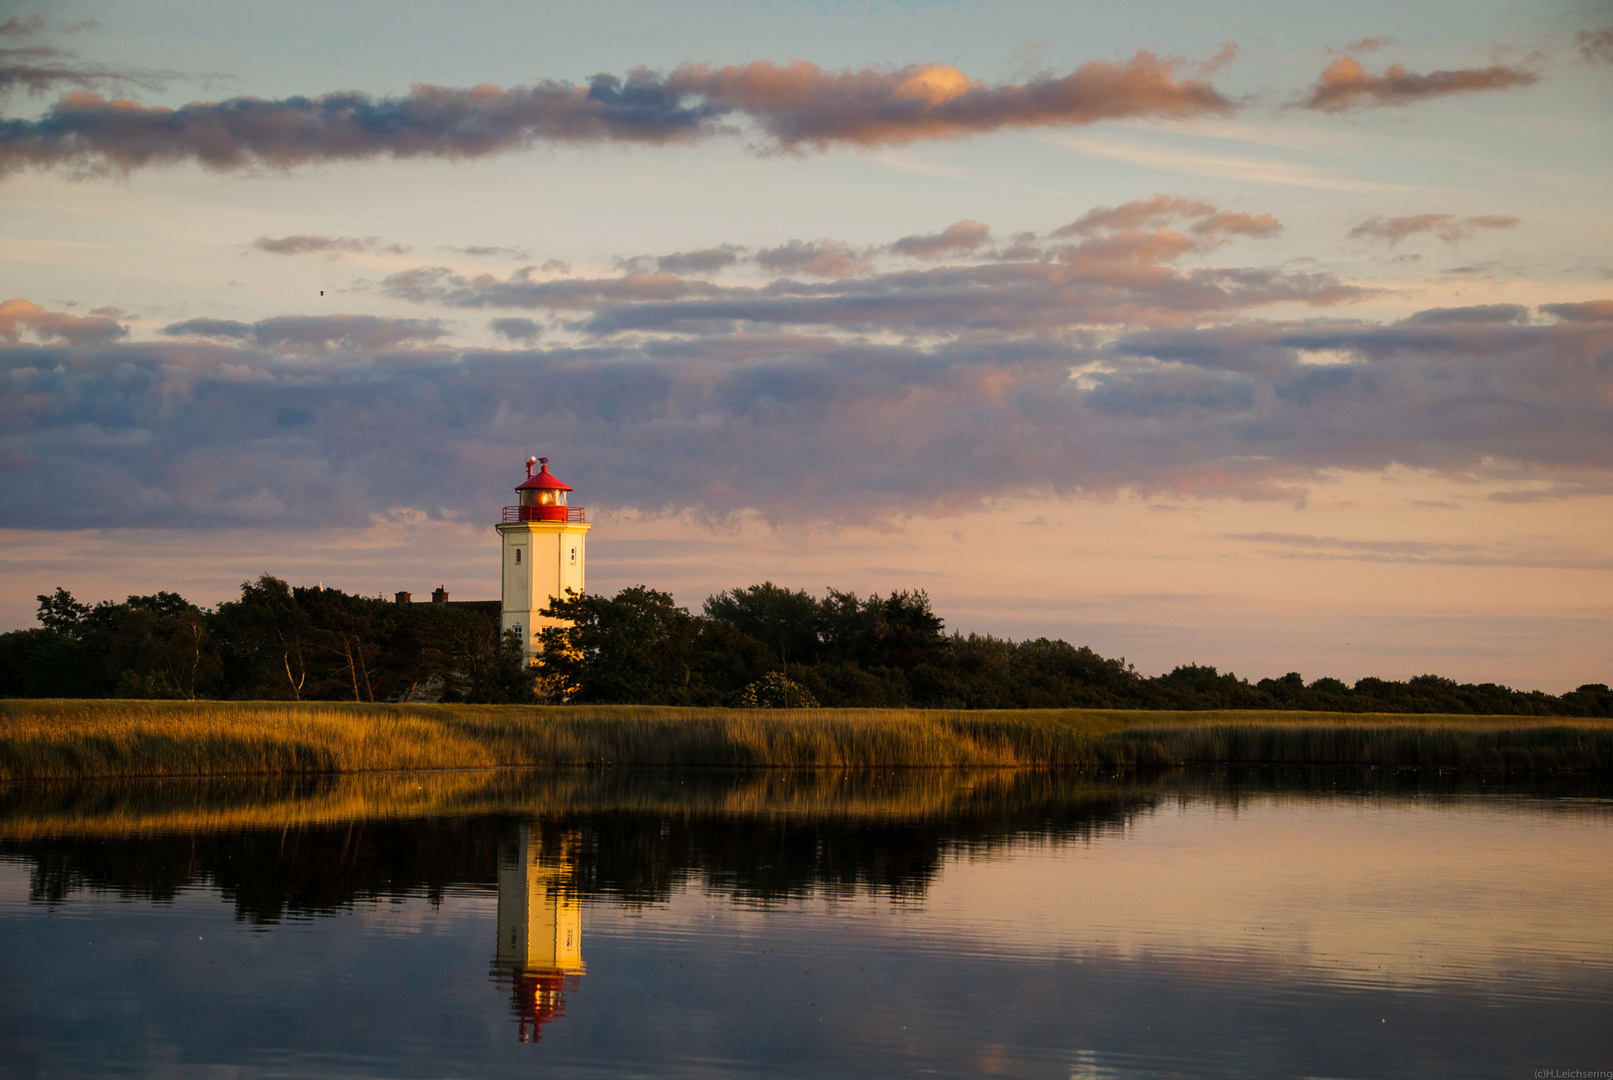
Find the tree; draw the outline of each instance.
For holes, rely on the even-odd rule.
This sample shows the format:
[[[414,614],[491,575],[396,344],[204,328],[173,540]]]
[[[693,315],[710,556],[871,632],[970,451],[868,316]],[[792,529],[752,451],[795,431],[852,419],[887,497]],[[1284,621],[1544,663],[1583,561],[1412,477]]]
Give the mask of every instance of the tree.
[[[802,590],[792,591],[769,582],[717,594],[707,598],[702,608],[706,618],[728,624],[771,647],[782,663],[787,664],[792,658],[799,663],[813,663],[819,659],[820,602]]]
[[[801,686],[784,677],[780,672],[767,672],[763,677],[750,684],[739,694],[737,704],[744,708],[781,709],[798,708],[816,708],[820,706],[815,698]]]
[[[236,698],[283,700],[301,700],[310,695],[311,662],[314,658],[311,620],[299,604],[290,586],[284,581],[264,573],[254,582],[242,583],[240,601],[221,603],[213,621],[214,636],[218,639],[226,681]]]
[[[565,598],[554,598],[541,614],[564,621],[565,625],[545,627],[540,636],[544,650],[540,672],[566,699],[579,702],[629,702],[647,704],[694,704],[703,695],[694,692],[692,661],[699,623],[686,609],[677,606],[670,594],[635,585],[609,598],[567,590]]]
[[[52,595],[37,595],[38,607],[37,619],[45,629],[70,637],[76,635],[92,611],[90,606],[79,602],[65,589],[59,586]]]
[[[465,696],[466,702],[482,704],[532,704],[538,700],[536,685],[539,674],[527,661],[521,636],[513,628],[500,636],[493,634],[487,636],[497,643],[492,649],[484,647],[462,654],[467,662],[468,691]]]
[[[115,626],[105,660],[111,670],[117,672],[114,693],[121,697],[194,699],[213,689],[223,670],[207,624],[206,613],[177,594],[165,591],[148,596],[131,596],[112,613]]]

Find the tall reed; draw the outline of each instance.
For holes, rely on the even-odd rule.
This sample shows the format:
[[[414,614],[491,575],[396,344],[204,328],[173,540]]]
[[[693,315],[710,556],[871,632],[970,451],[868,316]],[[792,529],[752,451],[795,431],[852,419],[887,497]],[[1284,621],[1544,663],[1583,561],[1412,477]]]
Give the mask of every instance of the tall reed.
[[[892,767],[1159,766],[1187,762],[1290,763],[1504,769],[1613,770],[1613,722],[1557,719],[1223,712],[1203,714],[1082,710],[983,712],[907,710],[742,710],[635,707],[552,707],[97,701],[0,701],[0,781],[122,776],[194,776],[542,766],[625,765],[861,769]]]

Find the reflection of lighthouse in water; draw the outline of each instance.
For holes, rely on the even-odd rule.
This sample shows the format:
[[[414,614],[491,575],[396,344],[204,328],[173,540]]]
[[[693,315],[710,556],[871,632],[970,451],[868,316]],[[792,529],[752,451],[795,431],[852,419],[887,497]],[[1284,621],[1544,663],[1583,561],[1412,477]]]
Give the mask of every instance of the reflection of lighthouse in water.
[[[495,978],[511,980],[520,1041],[538,1041],[542,1024],[563,1014],[563,991],[577,992],[585,968],[581,956],[581,907],[571,880],[576,834],[564,835],[546,852],[538,828],[522,823],[511,836],[500,840],[498,854],[498,939],[495,957]]]

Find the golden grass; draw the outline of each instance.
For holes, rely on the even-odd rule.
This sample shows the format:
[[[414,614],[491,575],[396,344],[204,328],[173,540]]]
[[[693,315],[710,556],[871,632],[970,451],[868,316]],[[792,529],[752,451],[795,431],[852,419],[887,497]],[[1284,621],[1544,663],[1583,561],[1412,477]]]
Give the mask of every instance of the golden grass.
[[[0,700],[0,780],[323,773],[528,766],[626,765],[844,769],[1166,765],[1187,762],[1395,765],[1484,768],[1613,770],[1613,721],[1556,718],[1236,711],[1178,712],[1107,710],[947,711],[935,710],[743,710],[605,706],[552,707],[311,703]]]
[[[1119,779],[1037,770],[699,770],[494,769],[204,778],[119,778],[84,781],[56,781],[0,786],[0,842],[62,837],[117,837],[272,828],[278,830],[385,820],[510,816],[530,819],[597,812],[733,818],[852,819],[861,822],[953,821],[972,816],[1012,817],[1029,806],[1069,808],[1071,804],[1133,802],[1158,797],[1162,775]]]

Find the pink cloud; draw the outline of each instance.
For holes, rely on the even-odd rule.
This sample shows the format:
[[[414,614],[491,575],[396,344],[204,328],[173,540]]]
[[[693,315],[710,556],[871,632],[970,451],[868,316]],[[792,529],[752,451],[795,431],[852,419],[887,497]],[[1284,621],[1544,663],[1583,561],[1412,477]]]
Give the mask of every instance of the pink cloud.
[[[25,299],[17,298],[0,302],[0,339],[11,344],[19,343],[23,331],[31,331],[42,340],[60,340],[72,345],[93,345],[106,344],[127,336],[127,329],[108,314],[78,316],[52,311]],[[96,309],[101,312],[115,309]]]
[[[1593,63],[1613,64],[1613,26],[1592,30],[1582,30],[1577,32],[1575,36],[1582,61]]]
[[[1341,112],[1365,108],[1401,105],[1443,96],[1532,85],[1540,78],[1536,73],[1520,68],[1497,64],[1488,67],[1434,72],[1425,75],[1409,72],[1401,65],[1391,65],[1381,74],[1370,73],[1352,56],[1344,56],[1326,66],[1303,107],[1331,112]]]
[[[976,221],[965,219],[952,224],[940,233],[904,237],[889,245],[889,250],[895,254],[927,259],[932,259],[972,252],[986,242],[990,232],[989,227]]]

